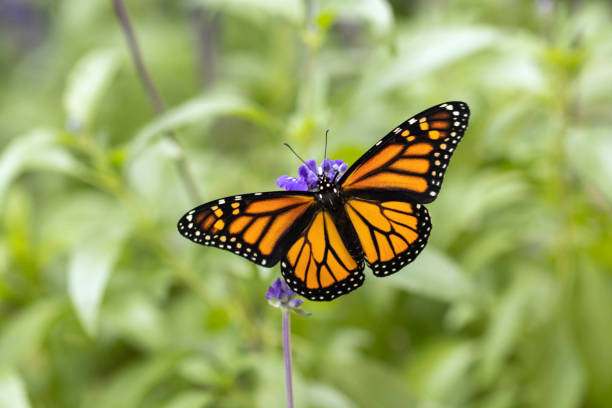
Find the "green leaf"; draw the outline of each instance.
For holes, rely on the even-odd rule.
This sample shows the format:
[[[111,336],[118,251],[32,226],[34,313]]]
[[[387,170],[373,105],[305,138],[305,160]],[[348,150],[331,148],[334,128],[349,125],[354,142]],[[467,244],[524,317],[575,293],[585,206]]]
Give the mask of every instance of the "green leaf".
[[[0,408],[29,408],[30,404],[27,395],[25,386],[19,375],[14,371],[0,368]]]
[[[366,101],[370,101],[393,89],[399,89],[405,84],[416,80],[425,75],[430,75],[434,72],[484,49],[494,46],[501,36],[499,32],[488,27],[471,26],[467,27],[454,27],[444,28],[437,25],[435,31],[426,31],[421,29],[405,32],[397,37],[398,56],[390,60],[383,61],[371,72],[364,76],[365,80],[361,85],[354,99],[360,107]]]
[[[306,406],[310,408],[355,408],[358,406],[350,400],[344,393],[327,384],[319,383],[309,383],[311,384],[306,384],[305,393],[308,397],[308,403]]]
[[[401,406],[406,407],[414,406],[409,384],[401,379],[400,375],[392,370],[387,366],[376,361],[363,358],[358,358],[342,363],[332,362],[328,363],[328,369],[324,376],[327,383],[341,390],[359,407],[390,407],[397,406],[398,401],[401,401]],[[377,385],[374,387],[368,385]]]
[[[129,230],[127,221],[121,217],[106,213],[105,220],[113,222],[114,228],[105,228],[97,224],[89,236],[77,244],[70,257],[68,272],[68,285],[70,297],[80,321],[87,333],[91,336],[96,335],[99,308],[106,285],[115,262],[125,238]]]
[[[304,16],[304,11],[303,2],[299,0],[192,0],[192,4],[200,4],[209,8],[224,11],[231,15],[236,15],[253,20],[257,22],[265,22],[271,17],[282,17],[296,24],[302,23]]]
[[[428,375],[427,381],[425,385],[425,395],[429,398],[436,400],[447,400],[454,402],[457,397],[465,397],[465,387],[464,376],[468,374],[468,370],[475,359],[476,355],[476,351],[472,343],[461,343],[451,347],[442,355]]]
[[[13,366],[23,362],[29,353],[35,353],[43,340],[51,323],[65,310],[63,302],[53,298],[48,298],[33,303],[4,323],[0,333],[0,364],[8,366]]]
[[[46,244],[51,247],[57,252],[57,256],[63,256],[64,251],[72,250],[81,242],[88,239],[98,229],[103,229],[107,223],[107,218],[99,215],[104,214],[112,218],[119,218],[124,219],[112,198],[105,194],[88,190],[57,196],[52,200],[48,200],[45,207],[41,211],[41,220],[37,227]]]
[[[168,186],[176,183],[175,166],[175,160],[181,153],[176,143],[166,137],[165,139],[160,139],[150,145],[128,163],[125,169],[125,174],[128,180],[131,188],[140,193],[146,200],[153,201],[160,204],[159,208],[152,209],[153,214],[164,209],[160,206],[169,195]],[[171,204],[176,204],[174,200]]]
[[[132,364],[122,369],[104,388],[103,394],[99,401],[87,405],[88,407],[101,408],[128,408],[137,407],[150,389],[165,377],[171,375],[178,360],[177,355],[158,355],[141,362]]]
[[[104,302],[104,308],[100,320],[103,324],[102,332],[105,336],[112,335],[123,338],[135,346],[144,350],[157,351],[165,348],[174,337],[167,329],[162,310],[151,297],[147,297],[131,288],[129,293],[118,294]],[[133,287],[138,284],[138,278],[130,281]],[[144,289],[139,286],[139,290]]]
[[[218,383],[222,374],[219,371],[212,363],[209,358],[205,358],[199,355],[185,357],[178,366],[178,371],[183,378],[192,383],[202,385],[208,385]]]
[[[518,277],[513,287],[502,296],[497,306],[494,310],[490,318],[490,323],[487,330],[482,347],[481,366],[483,378],[487,381],[492,381],[499,373],[503,366],[505,360],[519,338],[527,317],[527,309],[535,291],[534,279]]]
[[[434,222],[432,239],[439,247],[447,247],[458,235],[467,230],[472,230],[477,226],[481,226],[486,217],[493,213],[498,217],[502,210],[517,203],[523,203],[529,192],[528,186],[519,173],[508,171],[488,172],[479,172],[468,178],[459,178],[451,182],[447,181],[441,194],[431,208]]]
[[[210,393],[203,391],[187,391],[178,395],[169,401],[167,404],[163,405],[164,408],[201,408],[206,406],[212,402],[213,398]]]
[[[541,349],[537,350],[538,363],[530,385],[530,394],[533,399],[533,406],[563,408],[578,408],[583,406],[583,394],[585,390],[586,381],[585,372],[568,327],[556,327],[542,335],[546,336],[540,344]]]
[[[285,393],[282,381],[284,367],[281,353],[269,353],[267,354],[260,354],[253,357],[253,365],[257,367],[258,379],[257,387],[253,395],[254,407],[277,408],[282,408],[286,406]],[[306,397],[305,390],[302,386],[301,377],[297,371],[293,371],[294,401],[305,401]]]
[[[217,93],[205,95],[195,98],[184,103],[169,110],[139,131],[135,138],[130,142],[128,155],[131,159],[149,145],[150,145],[155,137],[165,132],[178,129],[178,128],[186,125],[195,123],[219,116],[235,116],[248,118],[257,122],[265,123],[269,123],[269,119],[266,114],[242,98],[234,95]]]
[[[69,75],[66,89],[64,94],[63,101],[68,118],[69,123],[73,125],[80,126],[89,123],[102,94],[110,84],[112,79],[118,68],[118,60],[117,53],[111,49],[98,49],[88,53],[77,62]]]
[[[329,0],[321,4],[322,14],[330,14],[345,20],[361,20],[367,22],[375,32],[382,34],[390,32],[393,27],[393,12],[389,3],[384,0]]]
[[[79,165],[74,158],[59,145],[56,132],[44,129],[36,129],[20,136],[15,137],[4,150],[0,156],[0,204],[1,206],[6,189],[21,172],[32,169],[41,170],[47,170],[68,173],[72,173],[76,171]]]
[[[439,338],[434,338],[431,343],[418,348],[413,354],[407,367],[406,377],[412,388],[422,401],[443,406],[463,406],[465,399],[469,394],[474,382],[465,379],[473,362],[478,355],[473,343],[468,341],[450,341]]]
[[[576,303],[573,309],[575,324],[576,340],[589,375],[589,386],[597,400],[607,400],[612,401],[612,354],[609,349],[612,342],[612,327],[609,323],[612,308],[611,283],[610,275],[598,270],[592,259],[587,259],[582,262],[576,277],[577,285]]]
[[[410,292],[444,301],[452,301],[471,298],[475,294],[472,282],[455,262],[441,252],[430,246],[425,249],[409,267],[399,273],[378,280],[384,284],[391,285],[400,289]]]
[[[609,136],[612,128],[608,127],[597,127],[571,129],[568,139],[567,151],[572,153],[568,155],[571,163],[577,171],[581,178],[593,186],[606,197],[608,201],[612,201],[612,184],[608,182],[612,177],[612,162],[610,158],[612,155],[612,141]]]

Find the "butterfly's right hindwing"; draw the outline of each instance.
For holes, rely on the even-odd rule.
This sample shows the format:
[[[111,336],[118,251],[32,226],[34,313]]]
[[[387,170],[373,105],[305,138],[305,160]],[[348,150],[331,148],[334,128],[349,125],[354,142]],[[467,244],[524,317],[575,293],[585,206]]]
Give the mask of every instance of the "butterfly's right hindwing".
[[[415,259],[420,253],[427,243],[431,229],[431,224],[428,212],[423,205],[394,200],[354,198],[346,201],[345,208],[357,234],[368,264],[376,276],[386,276],[396,272]]]

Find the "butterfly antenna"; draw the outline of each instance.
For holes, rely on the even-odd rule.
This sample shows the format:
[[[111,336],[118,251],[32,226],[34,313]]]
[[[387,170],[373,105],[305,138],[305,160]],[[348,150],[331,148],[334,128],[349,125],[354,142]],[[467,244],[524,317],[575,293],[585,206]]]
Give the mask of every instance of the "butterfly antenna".
[[[327,149],[327,145],[328,139],[329,128],[325,130],[325,136],[324,159],[327,158],[327,154],[326,153]]]
[[[306,165],[305,161],[302,159],[288,143],[284,142],[283,143],[284,145],[289,148],[294,155],[305,165]]]
[[[333,182],[333,183],[337,183],[335,182],[340,179],[341,173],[339,172],[337,172],[334,177]]]

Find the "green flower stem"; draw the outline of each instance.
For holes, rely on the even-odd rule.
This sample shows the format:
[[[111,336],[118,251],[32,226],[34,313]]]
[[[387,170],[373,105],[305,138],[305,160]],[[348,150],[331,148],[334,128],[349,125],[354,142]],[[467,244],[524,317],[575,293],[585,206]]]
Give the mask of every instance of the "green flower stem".
[[[285,307],[281,307],[282,313],[282,326],[283,348],[284,355],[285,375],[286,388],[287,406],[289,408],[293,408],[293,398],[292,375],[291,346],[291,340],[290,336],[291,332],[290,318],[291,312],[289,308]]]
[[[143,60],[137,40],[130,21],[128,13],[122,0],[114,0],[113,2],[117,16],[120,22],[128,44],[129,50],[141,81],[151,102],[153,108],[157,115],[163,114],[165,110],[165,106],[154,84]],[[178,157],[176,162],[179,172],[187,190],[192,200],[198,202],[202,201],[194,179],[191,175],[182,144],[174,131],[170,130],[166,132],[166,137],[172,140],[180,149],[181,153]]]
[[[315,82],[318,47],[318,32],[315,20],[315,15],[317,8],[317,4],[316,0],[305,0],[305,6],[306,10],[305,19],[305,27],[303,35],[304,46],[302,51],[303,55],[303,66],[301,86],[299,94],[300,111],[307,117],[311,119],[315,112],[315,102],[316,98],[315,91]]]

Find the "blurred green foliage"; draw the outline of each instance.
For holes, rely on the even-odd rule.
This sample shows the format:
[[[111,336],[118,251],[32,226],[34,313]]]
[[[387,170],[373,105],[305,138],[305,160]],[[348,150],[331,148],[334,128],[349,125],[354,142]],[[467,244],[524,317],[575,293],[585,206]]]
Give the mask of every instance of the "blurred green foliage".
[[[185,211],[201,202],[188,194],[176,164],[184,156],[204,201],[232,194],[274,189],[276,176],[296,173],[298,162],[280,143],[287,140],[306,157],[322,158],[324,128],[330,128],[330,156],[351,162],[396,124],[434,104],[458,98],[470,104],[473,116],[465,138],[452,161],[439,199],[430,206],[434,227],[430,243],[419,259],[395,276],[380,280],[369,275],[363,288],[332,303],[304,305],[314,315],[293,318],[296,407],[483,407],[612,407],[612,115],[612,11],[607,1],[239,0],[129,1],[127,5],[149,70],[169,109],[157,118],[137,76],[111,3],[103,0],[46,2],[1,0],[0,15],[0,407],[283,407],[284,401],[279,312],[266,304],[263,293],[280,271],[256,267],[228,253],[195,245],[178,236],[174,224]],[[176,130],[180,145],[165,136],[166,130]]]

